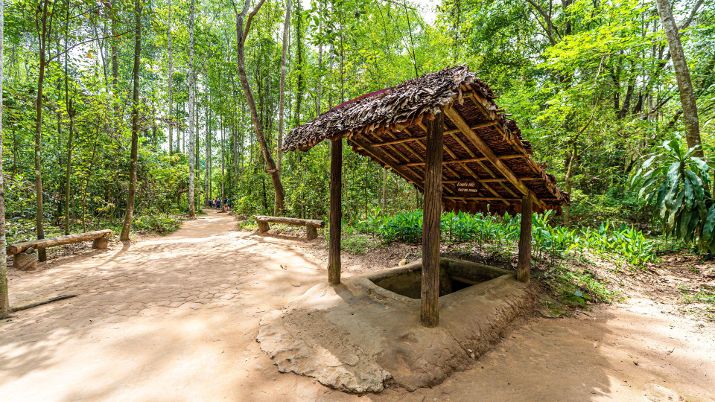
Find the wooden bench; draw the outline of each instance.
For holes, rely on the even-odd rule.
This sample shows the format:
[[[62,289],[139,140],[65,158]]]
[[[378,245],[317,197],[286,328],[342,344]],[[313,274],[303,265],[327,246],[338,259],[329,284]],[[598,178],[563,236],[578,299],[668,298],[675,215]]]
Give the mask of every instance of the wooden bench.
[[[7,255],[14,255],[14,268],[22,270],[30,270],[36,268],[37,262],[37,258],[35,255],[35,250],[93,240],[92,248],[97,249],[107,249],[109,238],[113,232],[108,229],[96,231],[69,235],[53,238],[29,241],[14,244],[7,247]]]
[[[255,217],[257,224],[258,222],[259,233],[266,233],[270,228],[268,223],[278,223],[296,226],[306,226],[307,238],[310,240],[317,238],[317,228],[323,228],[325,223],[321,220],[304,219],[285,217],[261,216],[257,216]]]

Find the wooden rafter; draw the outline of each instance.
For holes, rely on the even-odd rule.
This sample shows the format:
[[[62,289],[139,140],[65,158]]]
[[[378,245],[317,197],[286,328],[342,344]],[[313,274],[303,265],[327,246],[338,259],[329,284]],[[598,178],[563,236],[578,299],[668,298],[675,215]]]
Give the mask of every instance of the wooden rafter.
[[[479,175],[470,168],[467,164],[467,162],[458,163],[462,168],[466,170],[471,177],[476,180],[479,180]],[[500,197],[500,194],[487,184],[483,184],[483,187],[490,193],[496,197]],[[449,147],[445,147],[445,149],[452,159],[454,160],[458,159],[456,155]],[[427,132],[428,128],[420,121],[417,126],[426,132]],[[443,163],[443,166],[447,169],[453,171],[449,166]],[[508,201],[503,201],[504,203],[508,205]],[[457,178],[461,175],[457,174]],[[426,145],[425,147],[424,147],[426,152]],[[475,156],[472,153],[471,156]],[[421,143],[418,144],[422,145]]]
[[[470,141],[489,161],[511,184],[525,196],[531,196],[530,190],[516,176],[509,167],[504,164],[494,153],[486,142],[477,135],[464,120],[460,114],[452,107],[447,107],[444,111],[445,115],[453,122]],[[535,199],[539,206],[544,208],[543,202]]]
[[[453,160],[443,161],[443,164],[454,164],[473,163],[480,162],[489,161],[489,158],[485,157],[479,157],[477,158],[457,159]],[[514,154],[512,155],[506,155],[498,156],[499,159],[503,160],[507,160],[521,158],[525,158],[524,154]],[[400,165],[403,166],[423,166],[425,162],[411,162]],[[445,151],[449,150],[445,147]]]

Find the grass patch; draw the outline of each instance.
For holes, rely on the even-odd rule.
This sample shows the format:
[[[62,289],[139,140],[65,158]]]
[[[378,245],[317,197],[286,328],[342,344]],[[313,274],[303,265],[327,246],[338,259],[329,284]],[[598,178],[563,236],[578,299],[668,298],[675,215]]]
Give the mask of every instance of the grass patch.
[[[353,230],[347,230],[342,234],[341,245],[341,249],[355,255],[363,255],[376,248],[381,246],[383,243],[378,239],[372,236],[360,233]]]
[[[563,265],[559,265],[547,271],[544,275],[544,281],[561,303],[568,306],[579,307],[584,307],[588,302],[603,303],[609,303],[613,301],[617,295],[616,292],[609,290],[608,286],[587,269],[571,269]]]
[[[689,304],[695,303],[699,303],[710,304],[715,308],[715,286],[710,286],[704,285],[696,291],[683,287],[679,288],[681,294],[683,298],[684,303]]]

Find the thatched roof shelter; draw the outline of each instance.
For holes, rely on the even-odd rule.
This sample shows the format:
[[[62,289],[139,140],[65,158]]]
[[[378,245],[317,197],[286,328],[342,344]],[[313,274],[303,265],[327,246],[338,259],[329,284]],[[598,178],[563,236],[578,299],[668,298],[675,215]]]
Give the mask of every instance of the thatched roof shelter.
[[[344,137],[356,152],[369,157],[412,183],[420,190],[424,190],[427,132],[429,123],[439,112],[444,111],[443,143],[444,151],[442,174],[442,203],[445,210],[497,212],[519,212],[523,195],[532,194],[535,210],[556,209],[568,201],[568,195],[557,188],[554,177],[532,159],[530,144],[522,138],[516,123],[505,116],[494,101],[495,97],[491,89],[463,65],[428,74],[396,86],[361,96],[337,106],[312,121],[294,129],[284,141],[284,150],[307,150],[324,140]]]
[[[330,229],[328,277],[331,284],[340,284],[341,266],[340,252],[341,228],[342,138],[346,138],[355,151],[371,158],[415,185],[424,195],[421,291],[421,323],[432,328],[439,323],[440,215],[444,209],[474,212],[521,212],[520,236],[516,280],[529,281],[531,246],[532,210],[558,209],[569,201],[568,196],[556,187],[554,178],[531,159],[530,144],[523,140],[516,124],[505,117],[494,102],[495,97],[491,89],[465,67],[460,66],[429,74],[394,87],[364,95],[339,105],[310,122],[293,130],[284,141],[284,150],[307,150],[324,140],[331,140]]]

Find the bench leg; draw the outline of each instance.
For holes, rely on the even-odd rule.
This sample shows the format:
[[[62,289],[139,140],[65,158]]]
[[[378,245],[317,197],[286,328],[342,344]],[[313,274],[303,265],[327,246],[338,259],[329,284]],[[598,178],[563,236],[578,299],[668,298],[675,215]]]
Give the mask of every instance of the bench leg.
[[[37,258],[35,253],[29,254],[25,252],[14,255],[14,261],[13,265],[15,269],[26,271],[33,270],[37,268]]]
[[[95,249],[105,250],[108,248],[108,244],[109,240],[105,237],[101,237],[93,240],[92,248]]]
[[[264,233],[268,231],[269,229],[269,225],[267,222],[263,221],[258,221],[258,225],[259,233]]]
[[[307,238],[308,240],[312,240],[316,238],[317,238],[317,228],[313,226],[306,226]]]

